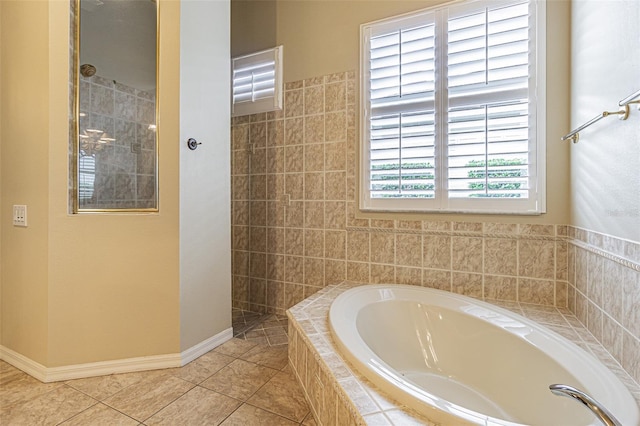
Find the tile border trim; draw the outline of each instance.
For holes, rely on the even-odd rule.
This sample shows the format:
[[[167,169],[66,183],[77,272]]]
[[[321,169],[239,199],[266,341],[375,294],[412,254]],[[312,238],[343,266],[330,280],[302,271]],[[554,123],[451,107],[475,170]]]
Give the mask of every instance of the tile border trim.
[[[640,264],[616,254],[606,251],[591,244],[582,241],[578,239],[572,239],[571,238],[567,239],[568,243],[592,253],[600,256],[626,267],[636,271],[640,273]]]
[[[563,236],[537,235],[533,234],[511,233],[485,233],[481,231],[477,232],[448,230],[428,230],[414,229],[392,228],[362,227],[354,227],[348,226],[345,231],[358,232],[383,233],[424,235],[435,236],[449,236],[472,237],[493,238],[526,240],[563,241],[567,241],[567,237]]]

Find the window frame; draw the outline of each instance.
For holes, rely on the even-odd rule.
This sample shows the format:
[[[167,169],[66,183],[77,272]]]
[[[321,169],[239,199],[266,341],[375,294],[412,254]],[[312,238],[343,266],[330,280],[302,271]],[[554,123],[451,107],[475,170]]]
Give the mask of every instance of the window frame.
[[[528,103],[535,102],[535,107],[529,109],[529,126],[528,157],[529,185],[529,197],[525,199],[507,198],[449,198],[447,184],[447,131],[449,103],[447,83],[447,25],[449,17],[471,12],[489,6],[517,4],[519,0],[463,0],[420,10],[360,25],[360,159],[359,209],[366,212],[400,212],[535,215],[546,213],[546,120],[546,6],[544,1],[528,0],[530,25],[529,50],[531,71],[528,78]],[[371,108],[369,99],[370,89],[369,63],[370,57],[369,41],[371,37],[393,31],[410,28],[415,22],[424,22],[431,16],[436,25],[435,62],[435,99],[434,103],[436,134],[435,151],[435,198],[375,198],[370,195],[371,182],[370,163],[370,117]]]

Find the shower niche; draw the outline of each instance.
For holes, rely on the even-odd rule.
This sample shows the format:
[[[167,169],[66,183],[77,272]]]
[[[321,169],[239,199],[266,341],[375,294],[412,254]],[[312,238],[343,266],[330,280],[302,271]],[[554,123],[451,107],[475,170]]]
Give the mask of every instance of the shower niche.
[[[72,195],[72,208],[74,213],[93,212],[158,212],[157,85],[157,61],[158,7],[155,0],[74,0],[73,80],[74,84],[73,116]]]

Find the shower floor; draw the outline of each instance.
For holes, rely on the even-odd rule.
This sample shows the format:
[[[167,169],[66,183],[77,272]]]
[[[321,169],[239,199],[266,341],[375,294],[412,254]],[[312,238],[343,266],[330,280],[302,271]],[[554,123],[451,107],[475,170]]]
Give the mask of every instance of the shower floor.
[[[232,324],[234,337],[261,344],[265,344],[271,346],[280,346],[287,345],[287,336],[288,320],[286,316],[271,314],[262,314],[254,312],[237,309],[232,309]]]

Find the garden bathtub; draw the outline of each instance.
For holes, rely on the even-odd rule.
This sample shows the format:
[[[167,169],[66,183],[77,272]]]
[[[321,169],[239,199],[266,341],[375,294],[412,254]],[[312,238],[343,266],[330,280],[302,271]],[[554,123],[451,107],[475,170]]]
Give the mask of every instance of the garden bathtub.
[[[640,421],[638,406],[630,393],[617,377],[598,361],[573,343],[537,323],[502,308],[468,297],[438,290],[405,285],[367,285],[349,289],[337,297],[331,306],[329,314],[330,329],[339,350],[363,375],[399,402],[442,424],[526,425],[600,425],[599,420],[586,408],[576,401],[551,394],[549,385],[559,383],[571,385],[587,393],[601,403],[624,425],[638,425]]]

